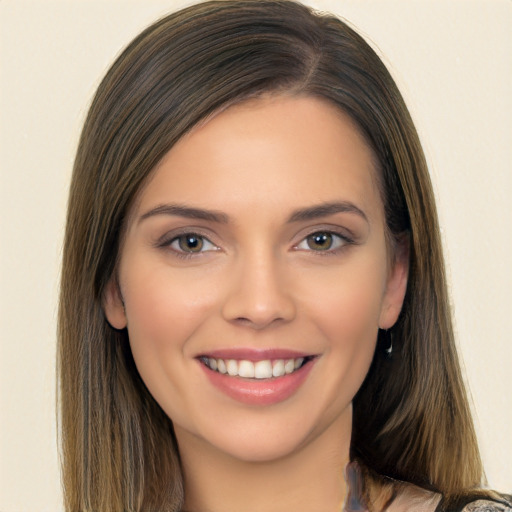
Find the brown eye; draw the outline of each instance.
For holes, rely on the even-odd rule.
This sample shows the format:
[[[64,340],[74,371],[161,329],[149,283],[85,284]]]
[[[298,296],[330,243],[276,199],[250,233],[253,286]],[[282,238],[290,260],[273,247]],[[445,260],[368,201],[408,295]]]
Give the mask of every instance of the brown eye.
[[[183,235],[177,238],[179,248],[184,252],[200,252],[203,247],[203,237],[193,234],[187,234]]]
[[[331,249],[333,244],[333,234],[328,232],[319,232],[311,235],[307,237],[307,245],[309,249],[317,251],[323,251]]]
[[[310,251],[319,253],[324,252],[330,254],[335,254],[337,250],[342,248],[343,246],[354,243],[353,241],[344,235],[329,231],[318,231],[312,233],[300,241],[294,248],[303,251]]]
[[[161,246],[171,249],[178,256],[182,257],[200,255],[206,252],[216,251],[220,249],[205,236],[192,232],[184,233],[173,238],[167,242],[163,242]]]

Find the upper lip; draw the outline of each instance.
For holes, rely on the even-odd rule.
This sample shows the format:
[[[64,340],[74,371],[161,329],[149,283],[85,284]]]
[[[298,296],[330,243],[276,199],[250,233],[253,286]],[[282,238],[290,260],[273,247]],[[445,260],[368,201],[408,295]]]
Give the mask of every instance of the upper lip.
[[[296,350],[279,348],[262,349],[252,348],[243,348],[231,348],[210,350],[205,352],[200,353],[197,357],[204,357],[227,360],[231,359],[238,360],[245,360],[254,362],[264,360],[289,359],[294,359],[302,357],[310,357],[316,355],[316,354]]]

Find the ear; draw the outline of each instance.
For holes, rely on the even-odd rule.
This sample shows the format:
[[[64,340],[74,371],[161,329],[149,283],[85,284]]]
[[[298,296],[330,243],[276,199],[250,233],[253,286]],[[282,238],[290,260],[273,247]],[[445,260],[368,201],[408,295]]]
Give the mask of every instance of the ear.
[[[111,277],[104,290],[102,303],[105,315],[109,324],[114,328],[119,330],[124,329],[127,325],[127,321],[124,304],[119,286],[116,277]]]
[[[379,320],[379,328],[384,329],[389,329],[395,324],[401,311],[407,288],[409,265],[409,240],[408,236],[403,236],[398,242],[395,251],[393,265],[389,272],[387,283]]]

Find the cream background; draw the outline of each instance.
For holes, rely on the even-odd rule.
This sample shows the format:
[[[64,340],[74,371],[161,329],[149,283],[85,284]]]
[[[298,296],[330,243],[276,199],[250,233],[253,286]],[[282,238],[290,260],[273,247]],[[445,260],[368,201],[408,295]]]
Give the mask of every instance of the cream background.
[[[59,264],[68,184],[76,143],[91,95],[113,57],[143,28],[162,14],[192,2],[151,0],[53,1],[0,0],[1,67],[0,84],[0,171],[0,337],[0,511],[61,511],[55,421],[55,333]],[[512,2],[508,0],[310,0],[311,5],[338,13],[349,20],[380,49],[408,102],[424,144],[437,193],[455,312],[457,336],[474,402],[477,427],[490,485],[504,491],[512,492],[512,398],[511,387],[512,339],[511,330],[512,248],[511,179],[512,107]]]

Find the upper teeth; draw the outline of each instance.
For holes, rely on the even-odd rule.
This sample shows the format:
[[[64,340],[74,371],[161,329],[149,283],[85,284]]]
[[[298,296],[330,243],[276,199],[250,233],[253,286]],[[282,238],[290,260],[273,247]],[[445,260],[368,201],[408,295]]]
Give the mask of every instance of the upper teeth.
[[[243,360],[212,358],[203,357],[202,360],[208,367],[221,373],[245,378],[265,379],[274,377],[278,377],[291,373],[302,365],[304,361],[303,357],[292,359],[263,360],[255,362]]]

